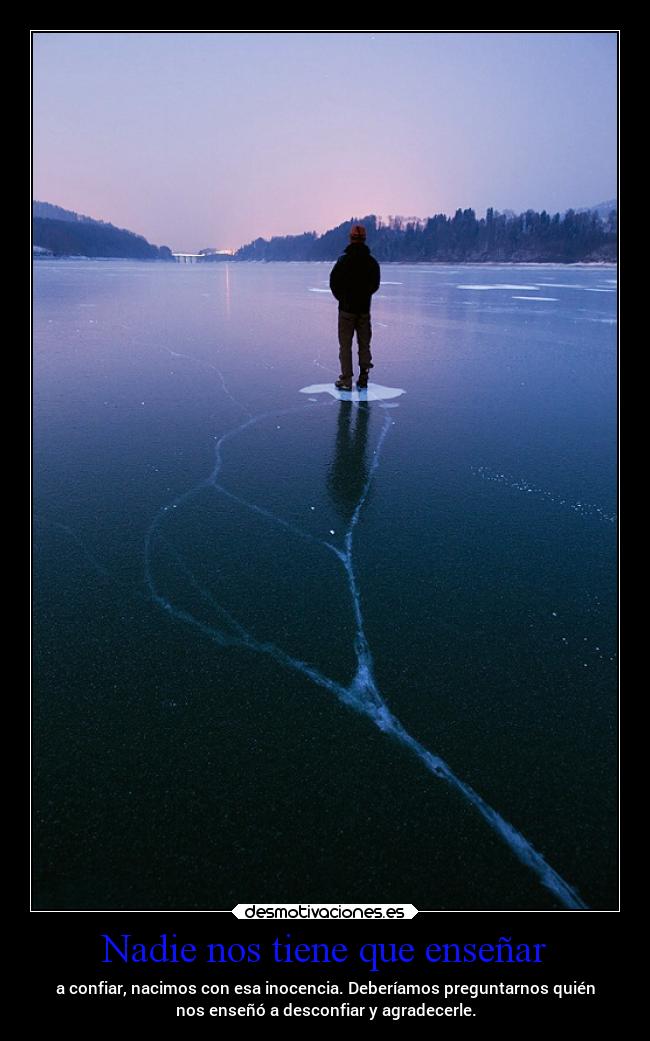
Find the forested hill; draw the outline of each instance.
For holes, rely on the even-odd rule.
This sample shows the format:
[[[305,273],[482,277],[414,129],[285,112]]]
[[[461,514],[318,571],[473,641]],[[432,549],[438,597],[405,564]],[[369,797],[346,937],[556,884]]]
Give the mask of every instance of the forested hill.
[[[46,203],[33,203],[33,244],[49,251],[58,256],[80,256],[93,257],[172,260],[171,250],[167,246],[158,247],[149,243],[144,237],[127,230],[117,228],[111,224],[91,219]]]
[[[383,222],[373,215],[352,219],[319,236],[314,232],[265,240],[260,238],[240,248],[234,256],[239,260],[289,261],[330,261],[336,259],[348,242],[348,234],[353,223],[363,223],[367,231],[367,243],[375,257],[380,261],[407,262],[429,261],[448,262],[574,262],[617,261],[617,213],[613,209],[604,220],[594,211],[567,211],[563,216],[529,210],[519,215],[500,213],[490,208],[484,218],[478,219],[473,209],[457,210],[453,218],[440,214],[421,221],[410,221],[395,217]]]

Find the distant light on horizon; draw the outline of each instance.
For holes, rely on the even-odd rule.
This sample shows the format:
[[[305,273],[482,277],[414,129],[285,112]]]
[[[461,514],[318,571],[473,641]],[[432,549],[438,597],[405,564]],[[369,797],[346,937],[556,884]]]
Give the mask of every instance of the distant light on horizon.
[[[34,197],[132,230],[176,252],[195,253],[215,242],[219,250],[234,250],[255,238],[325,231],[355,216],[418,214],[418,219],[471,207],[481,217],[490,206],[498,210],[558,212],[595,205],[615,197],[617,180],[617,32],[348,33],[224,32],[36,32],[34,39]]]

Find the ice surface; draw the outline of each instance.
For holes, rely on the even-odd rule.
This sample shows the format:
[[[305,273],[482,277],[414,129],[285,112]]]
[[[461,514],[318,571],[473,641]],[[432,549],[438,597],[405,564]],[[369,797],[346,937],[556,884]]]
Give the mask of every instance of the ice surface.
[[[152,601],[173,618],[200,631],[205,637],[223,647],[238,647],[269,656],[277,663],[301,675],[334,694],[341,703],[370,719],[377,728],[411,751],[430,773],[449,785],[477,811],[523,865],[527,867],[564,907],[579,910],[587,907],[578,894],[549,864],[524,836],[494,809],[441,758],[422,745],[403,725],[390,709],[377,683],[372,653],[365,630],[359,581],[354,558],[354,533],[380,464],[384,442],[395,423],[390,414],[386,415],[365,481],[343,538],[342,548],[308,533],[263,506],[247,501],[224,486],[219,480],[223,462],[222,447],[245,431],[269,419],[319,407],[320,403],[255,415],[225,433],[216,441],[214,466],[209,476],[161,508],[154,517],[145,538],[145,579]],[[162,532],[170,508],[176,508],[211,490],[250,510],[270,524],[279,526],[298,538],[319,544],[333,555],[346,574],[354,621],[354,631],[350,635],[356,659],[356,669],[347,687],[313,665],[290,654],[273,641],[263,641],[229,612],[200,581]],[[158,585],[156,562],[161,549],[172,553],[179,567],[203,599],[211,604],[215,614],[214,624],[206,623],[172,601]],[[394,396],[405,392],[395,388],[379,388]],[[322,390],[337,396],[336,388],[321,384]],[[302,392],[314,391],[312,386]]]
[[[117,493],[132,485],[139,489],[125,507],[140,509],[128,529],[146,534],[146,587],[141,582],[142,555],[138,538],[132,540],[138,588],[151,606],[160,608],[159,629],[188,626],[227,660],[239,648],[242,656],[256,657],[260,667],[281,665],[309,688],[328,692],[345,729],[344,705],[363,715],[417,764],[456,790],[564,907],[585,907],[572,888],[545,861],[557,857],[566,871],[580,871],[580,885],[590,885],[588,860],[573,845],[570,814],[582,804],[563,805],[556,822],[566,828],[566,841],[545,829],[543,796],[536,816],[537,780],[563,780],[562,766],[538,726],[543,713],[525,703],[526,668],[522,666],[522,707],[509,716],[508,701],[496,705],[504,714],[494,723],[498,736],[520,728],[543,764],[524,798],[511,798],[499,772],[499,760],[484,756],[480,769],[466,762],[462,737],[458,742],[446,740],[464,728],[491,730],[479,704],[469,697],[446,713],[437,678],[452,691],[456,648],[437,639],[447,623],[462,631],[465,619],[459,608],[451,618],[439,594],[438,567],[443,588],[446,568],[464,563],[445,511],[465,495],[468,515],[484,501],[506,515],[519,500],[526,508],[515,512],[568,526],[579,559],[584,544],[593,557],[601,543],[609,544],[615,519],[599,502],[600,487],[607,488],[607,460],[601,461],[609,429],[599,421],[606,409],[614,334],[615,298],[562,295],[563,309],[547,309],[542,320],[530,320],[531,309],[512,308],[508,295],[466,299],[440,280],[472,275],[490,279],[485,269],[459,271],[455,276],[447,269],[398,269],[409,289],[409,308],[406,314],[402,294],[387,294],[372,322],[382,330],[377,336],[377,370],[392,380],[410,372],[407,403],[397,404],[405,389],[371,383],[367,391],[339,392],[333,384],[336,362],[335,312],[324,305],[308,305],[305,290],[329,294],[326,288],[311,287],[315,269],[296,265],[243,265],[235,270],[240,282],[233,296],[216,294],[214,310],[190,307],[219,274],[199,264],[190,271],[152,266],[150,277],[166,282],[149,311],[130,280],[145,277],[126,264],[120,268],[125,303],[116,319],[113,297],[106,298],[105,284],[97,278],[97,313],[103,322],[75,340],[70,314],[76,314],[75,298],[43,299],[44,345],[63,343],[67,354],[48,349],[39,360],[41,466],[58,478],[47,485],[61,520],[68,520],[66,495],[55,492],[71,473],[79,485],[75,500],[88,505],[88,530],[97,524],[98,537],[78,553],[107,582],[103,561],[112,561],[105,531],[120,531],[119,524],[97,523],[103,497],[119,520],[123,516]],[[337,632],[341,654],[332,665],[326,654],[321,661],[289,622],[283,629],[271,614],[263,634],[248,613],[245,595],[222,602],[214,562],[239,547],[227,524],[243,512],[270,533],[288,539],[288,553],[316,550],[322,563],[315,580],[325,586],[332,573],[347,611]],[[260,468],[260,482],[243,483],[234,463],[245,449],[255,458],[256,450],[272,437],[279,457],[288,444],[287,429],[307,430],[322,415],[323,445],[317,447],[336,456],[334,431],[343,402],[355,402],[351,422],[369,414],[382,435],[369,443],[357,485],[353,481],[350,511],[340,523],[328,518],[306,483],[302,511],[284,512],[287,498],[280,483]],[[376,516],[383,515],[391,523],[389,548],[399,554],[399,575],[413,577],[408,535],[404,531],[403,495],[420,488],[423,475],[432,506],[410,541],[427,547],[433,532],[435,552],[426,561],[431,584],[432,649],[415,647],[402,685],[392,690],[386,658],[397,646],[382,643],[381,598],[391,607],[391,587],[374,563],[374,543],[364,537],[384,532]],[[91,399],[79,420],[79,399],[59,391],[76,388],[82,364],[83,389],[112,399],[99,428]],[[544,582],[536,586],[539,570],[520,559],[522,582],[531,586],[531,611],[546,606]],[[427,714],[421,727],[415,718],[420,709],[403,708],[414,675],[426,692],[422,712]],[[584,575],[594,578],[589,590],[603,591],[598,583],[606,564],[577,566],[568,587]],[[582,492],[561,499],[553,467],[566,456],[566,479],[558,486]],[[317,366],[329,382],[298,389],[306,396],[296,400],[296,388]],[[209,517],[217,538],[204,546],[196,516]],[[512,826],[461,779],[466,774],[514,824]],[[500,470],[474,469],[492,488],[480,485],[469,472],[471,463],[494,462]],[[69,436],[51,437],[50,416],[67,421]],[[93,483],[87,474],[103,468],[124,478]],[[144,497],[136,464],[156,475]],[[316,468],[292,471],[291,488],[301,495],[303,475]],[[524,411],[511,379],[527,379]],[[74,440],[71,431],[99,430],[103,438]],[[551,300],[539,295],[541,284],[515,287],[533,294],[522,299]],[[594,470],[603,480],[571,483],[574,476]],[[582,287],[601,285],[592,272],[581,272]],[[579,752],[568,768],[586,779]],[[572,715],[556,709],[557,734]],[[52,278],[62,282],[68,269],[52,264]],[[510,284],[468,285],[469,289],[508,289]],[[123,450],[115,431],[127,430],[129,446]],[[540,852],[517,829],[535,828],[532,837]],[[410,621],[408,600],[401,620],[406,630]],[[409,712],[410,734],[397,717]],[[553,365],[545,348],[554,335]],[[589,318],[579,318],[574,303],[578,300]],[[469,668],[457,685],[473,683]],[[93,348],[79,358],[77,342]],[[521,353],[522,337],[536,349]],[[115,373],[109,385],[105,373]]]
[[[391,399],[406,393],[404,389],[386,387],[376,384],[372,384],[365,390],[358,390],[354,384],[352,392],[339,390],[332,384],[327,383],[301,388],[300,392],[306,394],[312,394],[326,393],[341,401],[378,401]]]

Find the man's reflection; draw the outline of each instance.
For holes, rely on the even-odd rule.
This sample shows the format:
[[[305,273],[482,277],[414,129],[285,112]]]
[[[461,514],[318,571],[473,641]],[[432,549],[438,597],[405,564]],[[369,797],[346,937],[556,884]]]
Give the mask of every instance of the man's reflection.
[[[368,479],[367,451],[370,410],[367,404],[341,400],[338,413],[336,442],[334,458],[328,470],[327,483],[328,490],[337,511],[348,527]]]

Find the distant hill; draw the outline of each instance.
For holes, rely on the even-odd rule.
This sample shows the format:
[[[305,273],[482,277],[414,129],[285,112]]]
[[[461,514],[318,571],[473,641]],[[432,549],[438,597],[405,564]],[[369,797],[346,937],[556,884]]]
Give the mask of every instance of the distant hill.
[[[58,256],[80,256],[114,258],[172,260],[171,250],[166,246],[158,247],[149,243],[144,237],[112,225],[45,202],[33,202],[33,244]]]
[[[611,211],[618,211],[618,204],[617,199],[613,199],[597,204],[594,206],[580,208],[575,212],[582,213],[586,212],[595,213],[603,220],[607,220],[609,218]]]

